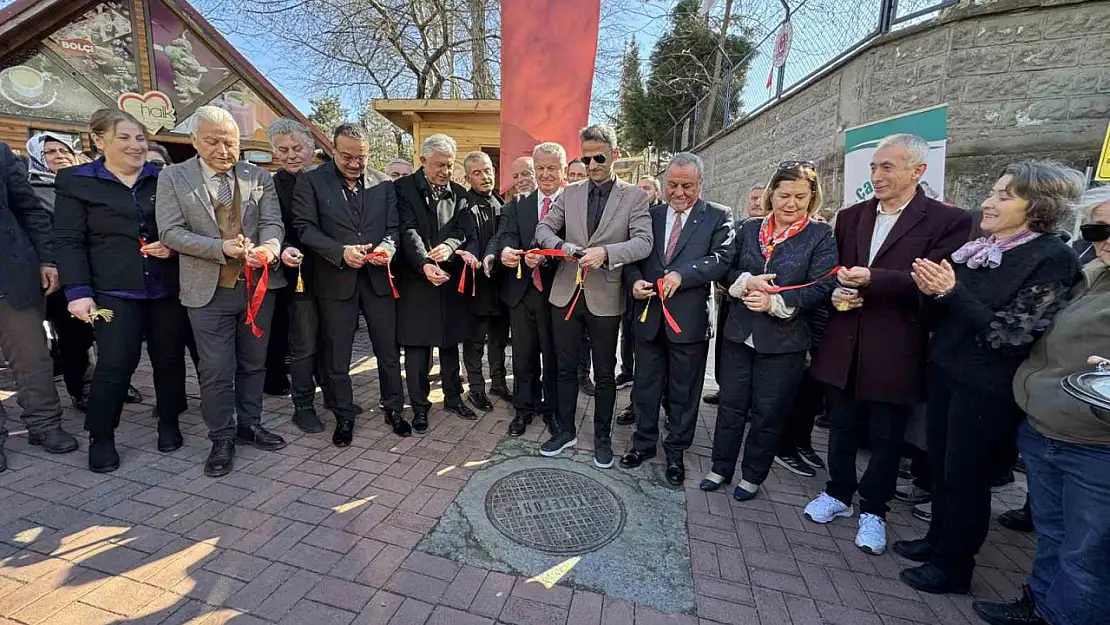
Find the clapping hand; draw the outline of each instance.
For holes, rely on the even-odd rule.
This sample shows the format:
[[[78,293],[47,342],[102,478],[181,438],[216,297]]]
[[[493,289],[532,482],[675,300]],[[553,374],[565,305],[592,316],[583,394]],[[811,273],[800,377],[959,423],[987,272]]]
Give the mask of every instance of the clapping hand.
[[[956,283],[956,276],[953,268],[947,260],[942,260],[940,264],[934,262],[928,259],[919,259],[914,260],[911,275],[919,289],[926,295],[937,296],[946,294],[954,288]]]

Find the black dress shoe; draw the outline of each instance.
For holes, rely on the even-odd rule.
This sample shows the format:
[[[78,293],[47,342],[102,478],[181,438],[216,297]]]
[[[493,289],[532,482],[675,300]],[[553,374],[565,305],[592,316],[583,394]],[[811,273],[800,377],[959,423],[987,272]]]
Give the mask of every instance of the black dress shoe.
[[[477,409],[484,411],[489,411],[493,409],[493,404],[484,391],[477,389],[468,392],[467,398]]]
[[[667,461],[665,473],[665,477],[668,483],[675,487],[681,487],[685,479],[685,468],[682,458],[672,458]]]
[[[932,564],[924,564],[920,566],[902,570],[899,575],[902,581],[909,586],[919,591],[934,594],[967,594],[970,587],[971,574],[961,580]]]
[[[913,540],[899,540],[894,542],[891,549],[897,554],[909,560],[924,563],[930,561],[935,550],[934,546],[924,539],[917,539]]]
[[[647,453],[638,451],[633,449],[627,452],[620,458],[620,467],[627,469],[637,468],[654,457],[656,453]]]
[[[341,419],[337,421],[335,430],[333,434],[333,444],[338,447],[346,447],[350,445],[353,439],[354,420]]]
[[[489,394],[499,398],[508,403],[512,403],[513,399],[513,396],[505,381],[494,382],[491,386]]]
[[[412,433],[412,428],[408,422],[403,418],[403,413],[398,410],[385,410],[385,422],[390,425],[394,434],[400,437],[409,437]]]
[[[157,429],[158,435],[157,446],[158,452],[167,453],[175,451],[183,446],[183,437],[180,429],[178,417],[169,417],[158,414],[158,424]],[[154,413],[158,411],[156,406]]]
[[[429,425],[428,412],[425,410],[415,410],[412,422],[412,431],[417,434],[422,434],[426,432]]]
[[[214,442],[209,456],[204,466],[204,475],[211,477],[219,477],[228,474],[232,471],[235,443],[231,440],[220,440]]]
[[[618,390],[626,388],[633,385],[634,379],[634,375],[631,373],[622,371],[615,379],[615,385]]]
[[[133,385],[129,385],[125,399],[125,403],[142,403],[143,399],[143,395]]]
[[[579,390],[586,395],[591,397],[596,395],[596,388],[594,382],[587,376],[579,378]]]
[[[616,417],[616,425],[630,425],[635,423],[636,419],[631,404],[629,406],[623,409]]]
[[[1008,511],[998,516],[998,523],[1009,530],[1025,533],[1033,532],[1034,528],[1028,504],[1025,507]]]
[[[324,432],[326,428],[324,424],[320,419],[314,407],[307,408],[295,409],[292,419],[293,424],[303,432],[312,434]]]
[[[460,398],[456,398],[454,401],[445,402],[444,407],[446,410],[453,413],[464,420],[473,421],[479,419],[478,415],[465,404]]]
[[[59,426],[36,434],[29,434],[28,441],[30,445],[41,446],[49,453],[56,454],[68,453],[77,450],[79,446],[77,439],[72,435],[66,432]]]
[[[718,405],[720,401],[720,392],[712,392],[714,393],[707,394],[703,396],[703,402],[710,405]]]
[[[1023,596],[1017,600],[1009,602],[979,601],[973,602],[972,607],[975,612],[982,620],[991,625],[1050,625],[1035,612],[1035,601],[1028,586],[1023,586]]]
[[[263,450],[277,450],[285,447],[287,443],[281,436],[267,431],[259,424],[246,427],[238,426],[235,436],[235,442],[253,446],[258,449]]]
[[[89,469],[95,473],[108,473],[118,469],[120,462],[119,456],[115,447],[113,434],[101,435],[90,435],[89,452]]]
[[[510,423],[508,428],[507,435],[511,437],[519,437],[524,434],[531,420],[530,414],[528,417],[517,415]]]

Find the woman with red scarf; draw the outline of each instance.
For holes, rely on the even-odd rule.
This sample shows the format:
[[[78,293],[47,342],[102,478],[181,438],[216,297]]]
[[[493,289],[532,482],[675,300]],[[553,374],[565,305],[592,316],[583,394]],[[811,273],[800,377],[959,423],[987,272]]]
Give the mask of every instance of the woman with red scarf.
[[[829,278],[837,263],[837,248],[829,225],[810,219],[821,208],[822,194],[814,163],[793,161],[780,164],[768,183],[762,202],[771,213],[766,217],[750,219],[737,228],[732,264],[725,284],[731,304],[722,330],[724,339],[719,369],[720,401],[714,437],[712,469],[701,482],[701,490],[713,491],[732,481],[747,421],[751,423],[741,466],[741,478],[732,495],[740,502],[752,499],[769,473],[792,402],[802,376],[811,339],[808,317],[811,311],[826,303],[833,286]]]

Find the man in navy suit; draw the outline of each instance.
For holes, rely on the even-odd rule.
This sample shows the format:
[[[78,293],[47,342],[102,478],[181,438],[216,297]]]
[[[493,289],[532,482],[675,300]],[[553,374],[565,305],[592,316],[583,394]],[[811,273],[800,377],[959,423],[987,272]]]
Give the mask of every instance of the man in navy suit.
[[[654,238],[651,254],[644,260],[627,267],[624,278],[634,297],[635,377],[632,393],[636,425],[631,448],[621,459],[621,467],[634,468],[656,455],[660,404],[666,383],[672,417],[670,430],[663,443],[666,460],[666,478],[673,486],[681,486],[685,477],[683,453],[692,444],[704,379],[711,331],[709,312],[710,284],[725,275],[731,261],[732,224],[730,208],[699,199],[703,176],[703,162],[693,153],[678,153],[673,156],[667,173],[666,202],[650,209]],[[663,315],[663,303],[674,320],[673,326]]]

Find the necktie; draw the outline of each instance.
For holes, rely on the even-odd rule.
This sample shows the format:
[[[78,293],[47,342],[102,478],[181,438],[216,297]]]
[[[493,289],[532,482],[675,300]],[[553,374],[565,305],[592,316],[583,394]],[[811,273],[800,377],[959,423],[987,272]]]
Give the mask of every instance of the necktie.
[[[543,292],[543,287],[539,268],[538,266],[532,269],[532,280],[533,284],[538,291]],[[552,200],[550,196],[544,198],[541,210],[540,219],[541,220],[546,217],[551,206]]]
[[[230,206],[233,200],[233,195],[228,176],[227,174],[217,174],[218,190],[217,200],[220,204]]]
[[[683,225],[683,213],[676,213],[676,218],[668,240],[665,255],[665,262],[669,264],[671,261],[676,249],[680,236]]]

